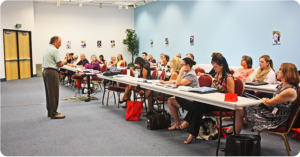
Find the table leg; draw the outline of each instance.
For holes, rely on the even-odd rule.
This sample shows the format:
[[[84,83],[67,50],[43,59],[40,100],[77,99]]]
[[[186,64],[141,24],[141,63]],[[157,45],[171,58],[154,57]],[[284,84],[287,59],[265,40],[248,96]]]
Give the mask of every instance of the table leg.
[[[220,122],[218,136],[218,141],[216,153],[216,156],[218,156],[219,147],[220,143],[220,141],[222,130],[222,108],[220,108]]]
[[[234,109],[233,116],[233,131],[234,135],[236,135],[235,124],[235,117],[236,119],[235,115],[235,111]]]
[[[89,102],[91,99],[90,93],[91,94],[90,88],[91,90],[90,85],[90,76],[89,75],[85,76],[87,77],[87,87],[88,87],[87,91],[88,89],[87,96],[88,97],[85,101],[85,102]]]

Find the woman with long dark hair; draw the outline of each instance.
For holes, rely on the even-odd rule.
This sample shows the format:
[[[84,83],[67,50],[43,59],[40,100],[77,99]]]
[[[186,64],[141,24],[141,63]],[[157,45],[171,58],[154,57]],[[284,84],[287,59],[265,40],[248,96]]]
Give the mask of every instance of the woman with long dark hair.
[[[105,62],[104,57],[105,56],[101,55],[99,57],[99,64],[106,64],[106,60]]]
[[[216,106],[211,105],[204,103],[193,101],[195,102],[193,102],[189,104],[185,102],[178,102],[179,104],[183,104],[182,108],[189,108],[188,112],[185,118],[186,123],[183,127],[183,128],[187,128],[187,130],[190,134],[188,138],[185,142],[183,143],[188,144],[192,141],[192,139],[197,137],[199,133],[200,126],[202,118],[204,113],[212,111],[219,111],[220,108]],[[223,56],[218,54],[213,57],[211,62],[216,73],[215,78],[214,76],[212,87],[217,89],[219,93],[234,93],[235,86],[234,84],[234,80],[232,74],[231,74],[226,60]]]
[[[144,59],[140,57],[137,57],[135,60],[135,64],[137,64],[137,66],[141,69],[140,72],[140,77],[144,78],[145,79],[149,78],[151,77],[151,73],[149,65],[147,64],[146,63]],[[130,101],[131,93],[131,89],[134,88],[136,88],[131,85],[126,85],[126,86],[123,98],[122,99],[119,103],[121,103],[125,102]],[[122,108],[126,108],[127,106],[128,105],[124,105],[123,107],[122,105]]]

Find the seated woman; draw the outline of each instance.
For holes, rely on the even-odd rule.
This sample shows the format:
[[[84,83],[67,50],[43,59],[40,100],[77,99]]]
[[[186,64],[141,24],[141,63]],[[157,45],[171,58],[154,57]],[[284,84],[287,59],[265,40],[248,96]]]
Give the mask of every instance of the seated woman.
[[[196,63],[190,58],[184,58],[181,62],[181,66],[182,66],[178,76],[176,80],[176,86],[189,86],[194,88],[199,87],[199,84],[196,73],[195,72],[192,68]],[[179,119],[177,108],[181,108],[184,103],[188,103],[189,102],[188,100],[176,97],[172,97],[168,99],[168,105],[172,115],[173,115],[175,121],[168,129],[170,130],[181,129],[181,130],[185,128],[185,125],[181,127],[181,123]],[[189,108],[186,108],[184,107],[182,108],[189,111]]]
[[[71,76],[73,75],[73,72],[68,70],[65,70],[64,73],[66,73],[68,78],[68,83],[65,84],[65,86],[69,86],[71,81]],[[73,57],[74,53],[68,53],[69,56],[67,61],[67,65],[70,66],[72,63],[73,65],[74,60],[75,61]],[[70,75],[71,73],[72,75]]]
[[[151,73],[150,69],[149,64],[147,64],[143,58],[139,57],[138,56],[135,60],[135,64],[137,64],[137,66],[141,69],[140,72],[140,76],[145,79],[149,78],[150,76],[151,78]],[[126,86],[123,98],[121,100],[119,103],[121,103],[125,102],[130,101],[131,93],[131,89],[134,88],[136,88],[131,85],[126,85]],[[122,108],[126,108],[127,106],[128,105],[124,105],[123,107],[122,105]]]
[[[244,82],[245,80],[245,79],[251,75],[254,71],[254,69],[252,69],[252,58],[248,56],[243,56],[241,62],[241,66],[243,66],[243,68],[237,69],[238,70],[234,73],[234,77],[237,77],[243,80]]]
[[[171,73],[170,80],[168,81],[164,81],[162,80],[158,81],[162,84],[175,84],[180,70],[181,59],[177,57],[173,57],[170,63],[171,70],[172,74]],[[154,92],[153,90],[153,97],[152,95],[152,91],[150,90],[146,90],[145,95],[145,99],[148,99],[148,109],[147,113],[144,114],[145,117],[152,108],[152,104],[153,98],[154,95],[156,97],[162,93]],[[166,95],[164,96],[170,97],[170,95]],[[144,102],[144,99],[142,99],[142,102]]]
[[[100,55],[99,58],[99,64],[106,64],[106,59],[105,61],[103,55]]]
[[[162,61],[159,65],[158,63],[158,68],[157,66],[158,70],[159,70],[167,72],[170,72],[170,66],[168,62],[169,62],[169,56],[165,54],[164,53],[162,57]]]
[[[153,58],[152,54],[148,54],[148,58],[150,58],[148,60],[150,64],[150,65],[155,64],[156,64],[156,60]]]
[[[74,67],[76,67],[77,63],[79,62],[78,55],[75,55],[73,56],[74,60],[72,63],[73,64],[69,64],[68,62],[67,66]],[[72,80],[71,77],[72,76],[76,73],[72,71],[69,71],[69,75],[68,73],[69,77],[69,79],[67,84],[66,85],[66,86],[70,86]]]
[[[277,74],[277,79],[279,79],[283,82],[277,86],[273,98],[270,99],[266,98],[262,99],[263,103],[257,106],[253,106],[242,108],[237,108],[235,116],[236,133],[239,134],[242,128],[242,118],[245,118],[249,125],[251,131],[260,131],[265,130],[274,129],[281,126],[286,126],[289,118],[299,97],[298,89],[299,79],[299,75],[297,69],[295,65],[291,63],[282,63],[280,68]],[[227,130],[228,131],[224,130],[226,134],[233,134],[233,127],[231,127]],[[276,107],[278,110],[274,115],[272,112]]]
[[[101,71],[100,65],[97,59],[97,57],[94,53],[91,57],[91,62],[83,68],[88,69],[98,70],[100,73]],[[91,79],[95,79],[99,78],[95,75],[91,77],[93,78]]]
[[[246,78],[246,81],[254,82],[255,81],[262,82],[266,82],[272,85],[275,84],[275,73],[273,69],[273,64],[272,60],[269,55],[264,55],[260,57],[259,62],[260,68],[256,69],[250,76]],[[253,94],[256,96],[261,97],[259,98],[266,97],[271,98],[272,96],[272,94],[266,93],[257,92],[249,91],[245,91],[246,93]]]
[[[118,56],[117,62],[116,62],[112,64],[109,64],[113,66],[113,65],[118,66],[120,66],[122,62],[123,63],[125,64],[123,58],[123,57],[120,53]],[[125,65],[124,64],[124,66],[125,66]]]
[[[156,64],[161,64],[163,62],[162,59],[164,55],[162,52],[160,55],[160,59],[158,63]]]
[[[112,55],[111,58],[111,62],[108,64],[111,65],[113,64],[116,63],[116,59],[115,55]]]
[[[194,102],[190,103],[180,102],[178,103],[181,104],[183,108],[189,108],[188,112],[185,118],[187,130],[190,134],[188,138],[185,142],[183,143],[188,144],[192,141],[192,139],[198,136],[202,118],[204,113],[212,111],[219,111],[220,108],[216,106],[204,103],[194,101]],[[225,93],[234,93],[235,86],[234,84],[234,80],[232,75],[230,72],[226,59],[221,55],[216,55],[212,58],[211,62],[213,66],[215,71],[217,72],[213,80],[212,88],[217,88],[218,92]]]
[[[210,72],[206,73],[212,76],[213,77],[216,75],[216,71],[214,69],[214,67],[213,67]],[[211,56],[212,58],[216,55],[223,55],[221,53],[217,52],[213,52]],[[205,74],[203,73],[198,72],[197,75],[200,76]]]

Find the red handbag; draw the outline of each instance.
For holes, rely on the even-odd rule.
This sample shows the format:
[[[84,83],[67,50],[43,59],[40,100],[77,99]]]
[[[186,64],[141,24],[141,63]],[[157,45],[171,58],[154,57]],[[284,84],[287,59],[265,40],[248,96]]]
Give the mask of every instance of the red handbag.
[[[124,118],[128,121],[139,121],[143,108],[144,110],[143,105],[143,103],[139,101],[127,101],[127,103],[126,118]]]

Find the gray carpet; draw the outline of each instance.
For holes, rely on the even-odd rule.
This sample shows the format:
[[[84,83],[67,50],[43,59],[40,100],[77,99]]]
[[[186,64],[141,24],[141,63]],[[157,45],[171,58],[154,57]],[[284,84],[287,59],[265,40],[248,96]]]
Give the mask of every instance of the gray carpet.
[[[100,99],[91,102],[75,101],[73,102],[62,100],[62,98],[73,97],[76,93],[68,87],[60,85],[60,104],[58,111],[67,116],[62,120],[52,120],[46,117],[47,115],[45,103],[45,97],[43,81],[41,77],[34,78],[3,82],[1,84],[1,152],[6,156],[36,156],[76,156],[74,155],[86,156],[90,155],[97,156],[188,156],[211,156],[215,155],[217,140],[205,141],[198,140],[187,145],[182,142],[190,135],[185,131],[149,130],[146,127],[146,117],[142,115],[140,121],[125,121],[125,116],[126,110],[115,105],[112,96],[107,106],[101,104],[102,93],[98,92],[96,96]],[[263,132],[261,145],[262,149],[262,155],[267,156],[287,156],[284,143],[281,137],[264,133]],[[292,151],[291,155],[297,155],[299,152],[300,139],[288,137]],[[241,133],[248,134],[256,134],[245,128]],[[225,139],[221,139],[221,148],[225,147]],[[220,151],[219,155],[225,155]],[[183,120],[184,114],[181,117]],[[229,121],[224,123],[231,123]]]

